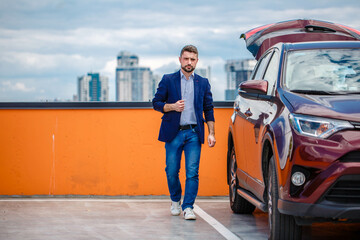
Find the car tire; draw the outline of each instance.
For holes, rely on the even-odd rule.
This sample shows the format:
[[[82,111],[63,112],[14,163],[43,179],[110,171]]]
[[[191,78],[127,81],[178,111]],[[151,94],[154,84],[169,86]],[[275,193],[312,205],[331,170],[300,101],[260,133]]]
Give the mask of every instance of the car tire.
[[[301,226],[297,225],[293,216],[283,214],[278,211],[277,203],[279,198],[277,176],[273,157],[271,157],[269,165],[269,174],[267,187],[268,197],[268,215],[269,219],[268,223],[269,227],[269,240],[301,240]]]
[[[239,186],[238,181],[236,174],[237,168],[235,150],[233,146],[232,149],[230,156],[229,163],[229,165],[230,163],[228,175],[229,173],[229,192],[230,206],[232,210],[234,213],[243,214],[250,214],[255,210],[255,206],[250,203],[245,199],[238,194],[237,190]]]

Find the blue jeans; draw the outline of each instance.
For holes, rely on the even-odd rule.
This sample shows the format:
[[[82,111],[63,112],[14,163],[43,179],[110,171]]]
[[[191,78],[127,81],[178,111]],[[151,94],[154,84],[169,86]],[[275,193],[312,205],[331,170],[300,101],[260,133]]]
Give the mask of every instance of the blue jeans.
[[[183,210],[189,207],[192,208],[196,197],[198,192],[199,178],[199,168],[201,148],[201,144],[198,135],[195,131],[195,129],[191,129],[187,130],[181,130],[177,135],[172,141],[165,144],[166,152],[166,172],[169,191],[171,200],[177,202],[181,200],[182,189],[179,178],[179,174],[181,158],[182,153],[184,150],[185,158],[185,167],[186,173],[185,192],[182,207]]]

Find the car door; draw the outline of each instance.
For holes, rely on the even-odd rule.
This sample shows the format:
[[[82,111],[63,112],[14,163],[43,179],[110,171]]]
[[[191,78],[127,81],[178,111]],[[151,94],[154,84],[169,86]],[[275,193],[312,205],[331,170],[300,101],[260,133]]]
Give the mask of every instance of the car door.
[[[274,117],[276,110],[276,105],[271,101],[256,99],[251,99],[247,101],[248,105],[248,109],[250,116],[246,119],[243,132],[244,132],[244,137],[248,140],[244,142],[247,150],[245,156],[247,161],[246,170],[249,176],[247,180],[247,185],[252,189],[257,189],[253,192],[263,192],[260,190],[265,188],[262,170],[262,142],[266,126]],[[279,69],[279,62],[280,55],[277,49],[273,49],[270,54],[269,61],[267,61],[266,66],[263,73],[255,77],[254,79],[260,78],[266,80],[268,83],[267,95],[274,96]]]
[[[248,175],[246,184],[249,190],[253,190],[253,192],[261,193],[265,187],[262,171],[262,140],[266,126],[274,116],[276,105],[269,101],[261,99],[245,99],[246,104],[244,116],[245,115],[243,127],[244,141],[246,164],[245,168]],[[253,80],[262,79],[266,80],[268,83],[267,95],[273,96],[275,92],[276,82],[278,78],[279,62],[279,53],[277,49],[271,49],[264,57],[256,73],[253,77]]]
[[[255,149],[249,149],[250,144],[249,146],[248,142],[255,140],[254,135],[254,126],[256,122],[259,117],[259,112],[264,111],[261,106],[255,106],[257,102],[238,96],[235,101],[235,105],[236,115],[234,123],[234,130],[236,155],[238,170],[239,184],[243,187],[248,189],[247,182],[247,178],[249,175],[249,171],[248,167],[249,161],[253,161],[248,157],[255,154]],[[255,68],[251,78],[256,79],[257,77],[261,78],[266,70],[267,63],[272,54],[270,50],[258,63]]]

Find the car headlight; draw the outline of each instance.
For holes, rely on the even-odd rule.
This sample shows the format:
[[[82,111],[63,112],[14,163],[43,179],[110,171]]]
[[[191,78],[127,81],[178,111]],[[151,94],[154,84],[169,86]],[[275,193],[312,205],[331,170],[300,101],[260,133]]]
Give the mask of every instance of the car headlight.
[[[298,133],[303,135],[315,137],[324,139],[337,132],[344,129],[352,129],[355,127],[347,121],[338,120],[318,117],[304,115],[294,114],[289,114],[289,119],[292,126]]]

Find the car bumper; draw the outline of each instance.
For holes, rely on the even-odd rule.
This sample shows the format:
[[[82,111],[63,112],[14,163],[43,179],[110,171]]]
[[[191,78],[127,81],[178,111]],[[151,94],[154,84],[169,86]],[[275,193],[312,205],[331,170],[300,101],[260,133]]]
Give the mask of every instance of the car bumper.
[[[347,219],[360,219],[360,205],[356,206],[335,205],[320,203],[314,204],[295,202],[288,201],[280,199],[278,201],[278,209],[280,213],[289,215],[305,217],[323,218],[342,219],[346,218]]]
[[[284,185],[279,186],[279,198],[278,207],[280,212],[284,214],[302,217],[314,217],[339,219],[344,218],[360,219],[360,151],[359,131],[343,131],[332,136],[331,138],[322,140],[294,135],[295,148],[293,158],[288,162],[293,170],[285,169],[279,177],[283,179]],[[296,171],[303,172],[308,179],[303,186],[297,187],[292,184],[291,179],[291,174]]]

